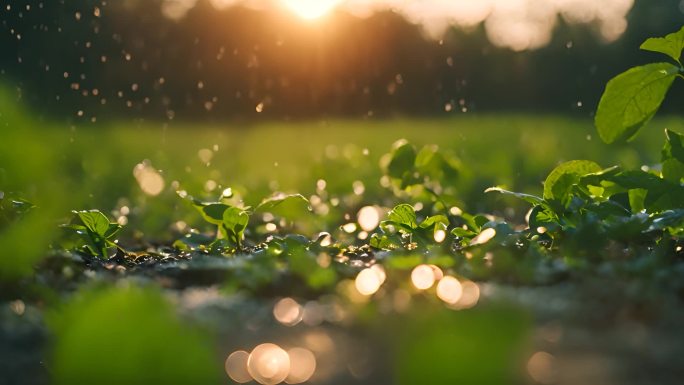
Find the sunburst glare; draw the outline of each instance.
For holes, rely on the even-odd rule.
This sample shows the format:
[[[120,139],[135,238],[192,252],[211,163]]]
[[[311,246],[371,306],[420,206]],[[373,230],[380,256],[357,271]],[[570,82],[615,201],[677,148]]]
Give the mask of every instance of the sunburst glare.
[[[311,20],[319,18],[325,15],[334,9],[340,2],[340,0],[283,0],[284,4],[301,18]]]

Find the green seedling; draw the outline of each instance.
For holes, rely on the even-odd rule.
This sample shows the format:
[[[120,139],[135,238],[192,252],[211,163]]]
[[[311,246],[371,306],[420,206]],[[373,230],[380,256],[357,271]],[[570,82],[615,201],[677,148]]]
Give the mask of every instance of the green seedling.
[[[97,210],[88,210],[86,211],[72,211],[73,215],[70,223],[60,226],[76,236],[76,246],[91,255],[103,258],[108,258],[108,249],[113,248],[126,252],[116,243],[116,235],[121,231],[122,226],[114,222],[110,222],[106,215]]]
[[[436,215],[428,217],[419,223],[417,217],[415,210],[410,204],[401,204],[394,207],[388,214],[387,220],[380,223],[380,227],[381,233],[373,234],[369,242],[370,246],[380,249],[388,249],[395,248],[402,245],[411,249],[421,245],[425,245],[437,241],[442,242],[444,239],[449,222],[448,218],[443,215]]]
[[[391,181],[396,190],[407,193],[417,199],[416,192],[426,191],[432,201],[440,203],[443,209],[447,208],[448,204],[455,204],[449,187],[458,177],[462,168],[459,160],[453,155],[440,149],[434,145],[423,147],[419,150],[412,144],[403,139],[394,143],[392,151],[386,155],[387,163],[384,168],[385,174]]]
[[[301,213],[310,211],[308,200],[298,193],[291,195],[279,195],[264,200],[252,211],[250,207],[239,207],[226,203],[229,197],[223,196],[220,202],[203,202],[190,196],[185,197],[199,212],[206,222],[217,226],[217,235],[215,240],[208,246],[212,249],[220,249],[231,248],[239,251],[244,249],[245,232],[249,223],[251,216],[256,213],[264,213],[268,212],[283,218],[297,218]]]

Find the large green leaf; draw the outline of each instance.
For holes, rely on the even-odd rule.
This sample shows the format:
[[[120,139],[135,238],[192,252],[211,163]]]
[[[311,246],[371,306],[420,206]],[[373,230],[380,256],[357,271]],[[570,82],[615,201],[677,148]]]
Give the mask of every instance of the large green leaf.
[[[643,50],[662,53],[670,57],[679,63],[679,59],[684,48],[684,26],[679,31],[669,34],[664,37],[652,38],[647,39],[640,47]]]
[[[545,199],[555,199],[563,201],[568,195],[571,187],[579,181],[582,176],[603,170],[598,164],[592,161],[584,160],[573,160],[558,165],[547,177],[544,183],[544,191],[543,195]]]
[[[413,169],[417,154],[414,146],[408,143],[404,143],[396,147],[391,154],[392,156],[391,160],[387,167],[389,176],[400,179],[404,177],[404,173],[409,172]]]
[[[632,138],[653,116],[657,111],[676,76],[679,71],[678,67],[669,63],[655,63],[632,68],[610,80],[607,85],[599,103],[595,119],[595,123],[600,137],[604,142],[608,143]]]
[[[294,194],[290,195],[280,195],[266,199],[256,207],[255,212],[270,212],[271,214],[289,219],[296,219],[311,212],[309,201],[305,197],[300,194]]]
[[[684,163],[684,136],[678,133],[668,129],[666,129],[665,132],[666,138],[666,142],[662,151],[662,161],[664,162],[670,159],[674,158],[680,162]]]
[[[515,192],[503,189],[499,187],[490,187],[485,190],[485,193],[493,192],[497,192],[501,193],[505,195],[510,195],[523,200],[534,205],[539,205],[543,203],[543,199],[534,195],[522,193]]]
[[[87,211],[74,211],[74,213],[86,228],[91,232],[98,235],[104,237],[108,231],[110,227],[110,222],[108,218],[101,212],[97,210],[89,210]]]
[[[235,207],[228,207],[223,213],[223,217],[222,228],[231,239],[239,245],[242,239],[244,231],[246,228],[249,221],[249,215],[245,210]]]
[[[684,163],[683,163],[676,159],[672,158],[672,159],[665,160],[662,164],[662,172],[663,178],[667,180],[675,183],[679,183],[682,178],[684,178]]]
[[[388,220],[396,224],[404,226],[412,230],[418,228],[416,214],[414,209],[411,205],[407,204],[400,204],[393,208],[388,214]]]
[[[221,203],[208,203],[210,204],[198,205],[195,206],[199,211],[204,219],[208,222],[217,225],[221,225],[225,211],[233,206]]]

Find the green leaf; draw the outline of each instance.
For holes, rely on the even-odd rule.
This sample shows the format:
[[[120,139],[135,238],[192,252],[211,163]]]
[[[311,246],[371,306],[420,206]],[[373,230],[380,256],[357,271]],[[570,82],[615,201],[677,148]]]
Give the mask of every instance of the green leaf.
[[[678,210],[671,210],[665,211],[652,217],[652,223],[648,230],[651,231],[662,230],[669,227],[679,227],[681,228],[684,224],[684,212],[683,208]]]
[[[544,199],[555,199],[563,201],[568,197],[571,187],[578,182],[582,176],[593,173],[599,172],[603,169],[597,163],[586,160],[574,160],[560,164],[549,174],[544,183]]]
[[[680,183],[681,179],[684,178],[684,164],[675,158],[666,160],[662,164],[662,172],[663,178],[669,181],[676,183]]]
[[[422,171],[430,171],[434,169],[439,167],[441,163],[438,157],[438,147],[434,145],[432,146],[425,146],[417,153],[414,164],[416,168]]]
[[[200,248],[203,246],[205,247],[213,242],[214,238],[203,234],[197,233],[188,233],[181,238],[175,241],[172,245],[177,249],[185,251],[190,250],[195,250]]]
[[[667,139],[662,152],[662,161],[664,162],[667,160],[674,158],[680,162],[684,163],[684,136],[678,133],[668,129],[665,130],[666,139]]]
[[[86,228],[93,233],[99,235],[103,237],[108,231],[110,226],[110,222],[108,218],[101,212],[97,210],[89,210],[87,211],[74,211],[74,213]]]
[[[595,123],[600,137],[606,143],[612,143],[618,140],[624,140],[632,138],[656,113],[672,83],[679,71],[678,67],[669,63],[655,63],[632,68],[610,80],[607,85],[599,103],[595,119]]]
[[[73,231],[77,237],[75,243],[72,244],[73,247],[82,247],[94,256],[107,257],[107,251],[108,247],[117,246],[113,238],[122,228],[119,224],[110,222],[106,215],[97,210],[90,210],[88,211],[73,211],[74,216],[70,224],[60,226],[63,228]]]
[[[400,242],[395,243],[386,235],[373,234],[369,241],[369,245],[374,248],[379,249],[384,249],[388,250],[402,246]]]
[[[639,170],[631,170],[622,172],[609,178],[609,180],[627,189],[643,189],[647,190],[644,203],[645,208],[650,211],[660,211],[672,209],[684,208],[684,187],[677,183],[673,183],[650,173]]]
[[[463,227],[457,227],[451,230],[451,234],[458,237],[467,238],[471,238],[478,234],[470,230],[462,228]]]
[[[202,216],[207,222],[217,225],[221,225],[222,224],[225,211],[233,206],[221,203],[209,203],[200,206],[196,206],[200,212]]]
[[[231,239],[239,246],[246,228],[249,221],[249,215],[245,210],[235,207],[228,207],[223,213],[223,221],[221,225],[222,228]]]
[[[405,142],[398,142],[399,146],[394,149],[391,154],[392,156],[391,160],[387,167],[389,176],[398,179],[402,179],[405,173],[409,172],[413,169],[416,158],[416,150],[413,145]]]
[[[108,239],[112,238],[122,230],[123,226],[122,226],[117,223],[110,223],[108,228],[104,235],[104,238]]]
[[[684,48],[684,26],[679,31],[669,34],[664,37],[652,38],[647,39],[640,47],[640,49],[655,52],[662,53],[670,57],[679,63],[682,52]]]
[[[529,227],[532,229],[536,229],[539,227],[545,227],[547,230],[552,231],[556,229],[560,226],[557,215],[552,210],[548,210],[540,206],[536,206],[531,210],[529,217]]]
[[[633,213],[639,212],[645,209],[645,200],[649,190],[643,189],[629,189],[628,192],[628,197],[631,209]]]
[[[20,216],[25,214],[32,209],[36,208],[36,206],[32,203],[24,199],[20,198],[13,198],[15,199],[11,199],[11,207],[15,213],[16,213]]]
[[[309,202],[305,197],[300,194],[294,194],[290,195],[280,195],[265,199],[255,209],[256,212],[270,212],[271,214],[289,219],[295,219],[307,214],[311,213]]]
[[[429,228],[438,227],[444,229],[450,224],[446,216],[439,214],[441,215],[437,215],[431,216],[422,221],[419,227],[429,229]]]
[[[438,232],[447,230],[449,223],[449,221],[446,216],[442,215],[435,215],[427,218],[418,226],[422,229],[431,229],[433,234],[431,238],[436,239]]]
[[[485,193],[493,192],[497,192],[501,193],[505,195],[510,195],[523,200],[534,205],[538,205],[544,203],[543,199],[534,195],[522,193],[514,192],[503,189],[499,187],[490,187],[485,190]]]
[[[388,220],[397,224],[405,226],[409,229],[416,229],[418,225],[415,210],[411,205],[407,204],[402,204],[395,206],[388,214]]]

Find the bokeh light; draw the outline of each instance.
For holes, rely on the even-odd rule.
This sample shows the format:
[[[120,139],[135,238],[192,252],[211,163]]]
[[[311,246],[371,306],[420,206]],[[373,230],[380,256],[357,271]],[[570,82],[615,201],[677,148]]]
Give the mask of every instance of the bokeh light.
[[[141,189],[146,194],[152,196],[157,196],[162,192],[165,184],[163,177],[152,167],[147,162],[143,162],[136,165],[133,171],[133,174]]]
[[[357,214],[357,220],[360,227],[365,231],[369,232],[374,230],[378,225],[380,221],[380,214],[377,208],[373,206],[365,206],[360,209]]]
[[[225,370],[229,377],[234,381],[238,383],[245,383],[250,381],[253,379],[249,373],[247,364],[249,356],[249,353],[245,351],[240,350],[232,353],[228,356],[225,362]]]
[[[448,304],[456,304],[462,296],[462,286],[458,280],[454,277],[450,276],[446,276],[440,280],[437,286],[437,295],[440,299]]]
[[[434,285],[435,279],[435,274],[432,268],[429,265],[424,264],[414,267],[411,273],[411,282],[416,288],[420,290],[424,290],[428,289]]]
[[[285,380],[286,383],[291,384],[297,384],[305,382],[309,380],[315,372],[316,368],[316,357],[310,350],[298,347],[287,350],[290,360],[290,371]]]
[[[377,292],[380,287],[382,283],[381,276],[374,270],[370,268],[366,268],[361,271],[357,276],[355,280],[355,286],[358,292],[365,296],[369,296]]]
[[[275,305],[273,309],[273,314],[276,320],[282,324],[288,326],[293,326],[299,323],[302,319],[304,311],[301,305],[291,298],[287,297],[279,300]]]
[[[555,360],[554,356],[546,352],[540,351],[533,354],[528,361],[527,366],[528,373],[535,382],[542,384],[551,384],[555,383],[557,378]]]
[[[458,309],[466,309],[474,307],[479,301],[480,295],[480,291],[479,286],[475,283],[471,281],[463,281],[465,282],[460,282],[461,286],[462,292],[460,299],[453,306]]]
[[[496,230],[492,228],[487,228],[483,230],[476,236],[471,240],[470,245],[479,245],[484,244],[488,242],[493,238],[496,236]]]
[[[277,345],[270,343],[264,343],[254,348],[250,354],[247,363],[248,371],[254,380],[264,385],[274,385],[284,381],[290,371],[290,361],[288,353]]]

